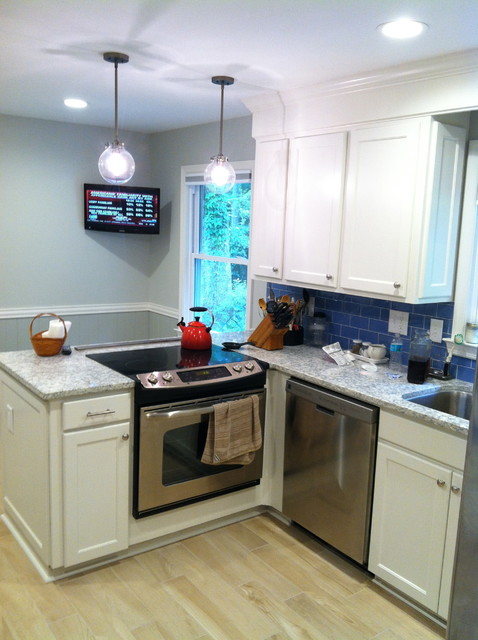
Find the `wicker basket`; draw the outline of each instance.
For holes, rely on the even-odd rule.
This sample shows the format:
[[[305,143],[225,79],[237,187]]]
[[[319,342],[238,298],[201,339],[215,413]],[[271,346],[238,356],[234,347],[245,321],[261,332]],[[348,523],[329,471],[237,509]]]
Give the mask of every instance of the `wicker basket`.
[[[67,333],[66,326],[63,318],[52,313],[41,313],[34,317],[30,325],[30,339],[35,353],[40,356],[53,356],[59,353],[66,339]],[[51,316],[59,319],[63,323],[64,331],[63,338],[54,338],[42,337],[42,331],[33,335],[32,329],[34,321],[43,316]]]

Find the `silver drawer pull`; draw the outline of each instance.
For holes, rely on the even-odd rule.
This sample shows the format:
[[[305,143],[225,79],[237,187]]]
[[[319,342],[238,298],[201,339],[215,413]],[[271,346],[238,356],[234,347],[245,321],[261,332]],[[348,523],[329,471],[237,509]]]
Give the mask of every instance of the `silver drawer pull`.
[[[116,413],[116,411],[114,410],[108,409],[102,411],[94,412],[88,411],[87,414],[87,418],[96,417],[98,416],[109,415]]]
[[[460,493],[461,489],[461,487],[454,485],[451,486],[451,491],[456,494]]]
[[[125,441],[129,440],[129,435],[130,434],[126,433],[122,435],[122,440]]]
[[[440,487],[444,487],[446,484],[445,480],[437,479],[437,485]]]

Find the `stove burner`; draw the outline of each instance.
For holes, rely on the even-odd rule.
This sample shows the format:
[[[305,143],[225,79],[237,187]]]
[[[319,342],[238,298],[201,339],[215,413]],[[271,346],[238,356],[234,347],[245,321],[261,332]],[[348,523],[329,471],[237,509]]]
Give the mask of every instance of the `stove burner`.
[[[150,395],[149,399],[154,400],[151,396],[155,391],[162,394],[183,392],[190,387],[196,388],[196,394],[206,388],[217,389],[220,385],[230,387],[239,385],[242,390],[247,386],[251,388],[255,385],[263,386],[267,365],[241,353],[226,351],[214,344],[210,350],[190,350],[175,346],[157,347],[92,354],[87,354],[88,357],[138,382],[136,396],[140,402],[139,390]],[[191,373],[180,373],[183,369]]]

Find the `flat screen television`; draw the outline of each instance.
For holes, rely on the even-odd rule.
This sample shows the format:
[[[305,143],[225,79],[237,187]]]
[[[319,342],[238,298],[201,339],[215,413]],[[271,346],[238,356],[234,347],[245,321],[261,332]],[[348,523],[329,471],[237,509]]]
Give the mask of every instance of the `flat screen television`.
[[[88,230],[140,234],[159,234],[159,218],[160,190],[156,188],[123,186],[124,185],[84,184],[84,227]]]

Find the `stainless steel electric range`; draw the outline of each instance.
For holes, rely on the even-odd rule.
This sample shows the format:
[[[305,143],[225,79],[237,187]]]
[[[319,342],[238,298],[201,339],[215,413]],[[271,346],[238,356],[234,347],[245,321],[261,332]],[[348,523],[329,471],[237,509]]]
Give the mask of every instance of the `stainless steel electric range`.
[[[265,414],[265,385],[267,364],[238,352],[225,350],[215,345],[210,350],[198,351],[182,349],[179,345],[175,345],[90,354],[86,354],[89,358],[135,380],[135,408],[133,482],[133,516],[139,518],[258,484],[262,475],[262,448],[256,452],[253,462],[247,465],[208,465],[200,462],[206,439],[209,417],[218,403],[236,400],[255,394],[258,398],[263,429]]]

